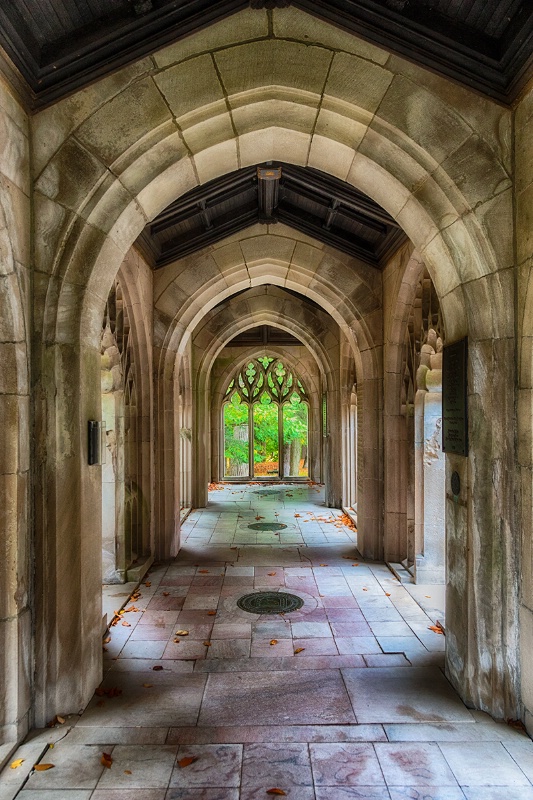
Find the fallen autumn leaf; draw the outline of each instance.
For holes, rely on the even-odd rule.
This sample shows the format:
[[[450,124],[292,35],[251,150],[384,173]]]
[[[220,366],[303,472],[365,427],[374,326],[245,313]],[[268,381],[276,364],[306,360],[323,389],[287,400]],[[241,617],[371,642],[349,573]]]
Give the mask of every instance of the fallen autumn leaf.
[[[40,763],[42,764],[38,764],[34,765],[34,770],[37,771],[46,771],[55,767],[55,765],[50,763]]]
[[[197,761],[199,757],[197,756],[192,756],[190,757],[185,757],[178,761],[178,765],[180,768],[184,768],[190,765],[196,761]]]
[[[10,768],[13,769],[15,769],[21,766],[21,764],[26,760],[22,758],[14,761],[10,764]]]

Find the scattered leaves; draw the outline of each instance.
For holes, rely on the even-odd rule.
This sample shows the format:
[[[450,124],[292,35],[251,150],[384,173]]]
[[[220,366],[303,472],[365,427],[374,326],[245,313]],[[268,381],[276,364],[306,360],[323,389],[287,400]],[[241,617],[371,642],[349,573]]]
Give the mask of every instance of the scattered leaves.
[[[22,758],[14,760],[10,765],[11,770],[12,769],[16,769],[21,766],[21,764],[26,760]]]
[[[104,639],[104,644],[109,644],[107,643],[111,642],[111,636],[109,636]]]
[[[58,724],[64,724],[66,720],[62,717],[57,715],[47,724],[47,727],[51,728],[56,726]]]
[[[147,581],[143,584],[147,587],[150,587],[151,586],[151,582],[149,581]]]
[[[207,612],[207,615],[211,616],[215,616],[217,613],[217,611],[215,610],[211,610]]]
[[[184,768],[188,766],[197,761],[199,757],[197,756],[192,756],[188,757],[185,757],[181,759],[177,762],[180,768]]]
[[[39,764],[35,764],[33,768],[34,768],[35,771],[46,771],[55,767],[55,765],[50,763],[41,763]]]
[[[131,627],[131,624],[129,622],[125,621],[123,621],[122,624],[122,626],[127,627]]]
[[[270,572],[269,571],[268,576],[275,576],[276,574],[276,572]]]
[[[189,631],[187,630],[179,630],[174,634],[177,636],[185,636],[189,635]]]
[[[295,518],[300,518],[301,516],[300,514],[296,513],[294,515]]]
[[[270,645],[276,645],[278,642],[279,641],[275,639],[271,639],[273,640],[270,640]]]
[[[132,773],[132,771],[130,770],[124,770],[124,774],[131,775]]]
[[[103,751],[102,756],[100,761],[103,766],[109,769],[110,769],[113,762],[113,760],[111,755]]]
[[[205,569],[199,569],[198,572],[200,574],[208,574],[209,572],[209,570]]]
[[[260,520],[266,518],[263,516],[257,515],[255,518],[256,520]]]
[[[170,594],[170,592],[163,592],[162,594],[164,597],[168,597]]]
[[[153,684],[148,683],[144,683],[141,685],[145,688],[152,688],[153,686]]]
[[[389,593],[385,593],[385,596],[389,597],[392,595]]]
[[[326,567],[329,565],[327,564],[323,563],[318,565],[321,567]]]
[[[294,653],[295,655],[300,653],[301,652],[302,652],[306,649],[302,647],[294,649]]]
[[[283,796],[287,796],[285,791],[279,788],[275,787],[266,791],[266,794],[270,795]]]
[[[358,567],[359,565],[359,563],[354,563],[353,562],[352,567]]]
[[[207,640],[203,642],[204,646],[209,647],[211,646],[211,642]]]
[[[162,665],[156,665],[151,669],[154,671],[162,671],[164,669]]]

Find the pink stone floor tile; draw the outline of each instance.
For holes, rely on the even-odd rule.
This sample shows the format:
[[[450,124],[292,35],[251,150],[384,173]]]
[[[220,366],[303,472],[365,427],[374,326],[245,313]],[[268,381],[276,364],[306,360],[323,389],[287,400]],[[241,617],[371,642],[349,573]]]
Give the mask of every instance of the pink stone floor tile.
[[[322,599],[323,606],[327,609],[333,608],[348,609],[358,609],[359,607],[357,602],[353,596],[324,596]]]
[[[286,795],[289,800],[315,800],[316,796],[313,787],[301,786],[294,786],[286,785],[282,788],[286,791]],[[244,787],[241,791],[240,800],[263,800],[270,797],[266,792],[265,787]]]
[[[138,800],[139,796],[139,789],[96,789],[91,796],[91,800]],[[166,789],[143,789],[142,796],[143,800],[166,800]],[[54,797],[49,800],[63,800],[63,794],[59,791]],[[32,792],[31,794],[36,795],[34,800],[41,800],[37,794]],[[64,800],[70,800],[67,793]]]
[[[339,744],[330,743],[326,744],[310,744],[310,753],[315,785],[344,786],[376,786],[385,785],[380,765],[371,744],[343,743]]]
[[[240,787],[242,753],[243,749],[242,745],[224,744],[209,744],[207,745],[183,745],[179,747],[176,764],[170,782],[170,787],[189,788],[221,787],[226,788]],[[181,769],[178,763],[182,758],[193,757],[198,758],[195,762]]]
[[[331,787],[316,787],[316,800],[390,800],[390,795],[386,787],[365,786],[355,787],[347,787],[333,786]],[[407,794],[403,796],[402,800],[434,800],[426,795],[411,794]]]
[[[185,600],[183,608],[185,610],[203,610],[216,609],[219,601],[220,596],[219,592],[208,594],[194,594],[189,592]]]
[[[340,654],[380,654],[382,651],[376,639],[372,636],[352,636],[354,637],[338,638],[334,639]]]
[[[147,607],[147,611],[151,612],[154,611],[170,611],[181,610],[182,607],[185,601],[185,597],[170,596],[168,597],[160,597],[158,596],[151,599]]]
[[[226,639],[249,638],[251,637],[251,623],[215,623],[211,633],[211,639]]]
[[[129,641],[131,642],[139,640],[167,641],[171,637],[175,630],[175,626],[159,626],[143,625],[141,626],[137,626],[131,633]]]
[[[202,610],[192,610],[180,611],[178,617],[176,624],[179,628],[187,628],[191,625],[200,625],[213,624],[218,620],[218,615],[212,615],[207,612],[214,609],[204,609]]]
[[[338,655],[338,650],[333,638],[307,638],[305,639],[294,639],[293,642],[295,650],[299,648],[304,648],[306,656],[313,655]]]
[[[214,658],[223,659],[244,658],[250,655],[250,639],[237,639],[233,640],[227,639],[220,639],[218,640],[211,640],[211,646],[207,649],[207,653],[206,657],[209,659]]]
[[[162,625],[160,626],[174,625],[178,618],[178,611],[170,610],[164,611],[147,611],[143,613],[139,621],[139,625]]]
[[[344,683],[338,670],[331,669],[299,671],[295,682],[293,672],[273,669],[269,671],[209,674],[199,719],[200,726],[219,724],[222,719],[226,725],[248,725],[252,708],[256,724],[339,724],[352,723],[356,721]]]
[[[366,623],[365,617],[360,610],[341,608],[336,608],[328,607],[325,611],[330,622],[348,623],[353,622],[361,622]]]
[[[186,639],[185,638],[180,640],[179,644],[174,643],[174,641],[170,641],[164,650],[162,657],[164,659],[184,659],[188,660],[195,659],[202,659],[206,658],[208,648],[203,643],[204,640]]]
[[[283,788],[287,787],[306,786],[312,787],[313,783],[308,748],[306,744],[275,743],[277,744],[245,744],[244,749],[242,772],[242,782],[243,788],[252,787],[262,788],[264,790],[273,787]]]
[[[236,788],[224,788],[219,787],[215,788],[170,789],[166,795],[165,800],[239,800],[239,790]],[[135,800],[141,800],[138,796]],[[142,800],[146,800],[143,796]]]
[[[395,786],[401,787],[410,786],[457,786],[457,781],[436,743],[380,743],[376,748],[376,753],[388,787]]]
[[[367,636],[373,636],[372,630],[366,622],[362,621],[355,621],[351,622],[332,622],[331,627],[334,637],[340,637]]]
[[[294,649],[292,639],[260,639],[254,638],[252,641],[250,653],[252,657],[264,657],[262,656],[280,658],[284,656],[292,656]],[[271,646],[270,641],[277,641],[277,644]]]

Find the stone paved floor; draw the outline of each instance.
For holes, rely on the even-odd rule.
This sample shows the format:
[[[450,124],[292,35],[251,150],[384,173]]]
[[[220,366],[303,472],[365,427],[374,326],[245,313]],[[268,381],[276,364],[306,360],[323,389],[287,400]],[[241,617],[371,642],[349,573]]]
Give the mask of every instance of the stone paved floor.
[[[5,769],[0,779],[0,800],[249,800],[272,797],[268,789],[281,788],[291,800],[533,800],[533,743],[523,733],[464,706],[442,674],[444,638],[428,628],[441,616],[442,592],[435,587],[401,586],[383,564],[365,563],[357,557],[353,532],[338,522],[340,512],[324,509],[319,486],[248,486],[212,491],[209,508],[193,512],[185,524],[183,548],[174,562],[153,569],[106,644],[104,680],[101,689],[81,715],[69,715],[63,725],[34,733],[12,757],[25,759],[17,770]],[[241,611],[235,603],[241,595],[264,589],[289,591],[304,599],[302,610],[285,615],[261,616]],[[252,531],[248,526],[262,521],[286,524],[279,534]],[[53,770],[33,771],[37,762],[55,764]],[[113,759],[109,769],[100,763],[103,751]]]

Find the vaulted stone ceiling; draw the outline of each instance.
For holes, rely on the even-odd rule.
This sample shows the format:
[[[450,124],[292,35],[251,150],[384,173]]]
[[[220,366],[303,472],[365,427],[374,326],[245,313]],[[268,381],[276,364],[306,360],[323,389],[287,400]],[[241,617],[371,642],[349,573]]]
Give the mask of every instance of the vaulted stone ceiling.
[[[513,100],[531,71],[533,44],[533,5],[530,0],[338,0],[226,0],[59,0],[15,0],[0,4],[0,43],[28,85],[36,107],[41,107],[120,67],[249,6],[261,13],[263,9],[282,8],[292,5],[468,86],[503,103]]]
[[[174,202],[146,227],[137,244],[151,265],[159,268],[259,222],[269,226],[281,222],[376,267],[380,267],[406,238],[398,223],[375,202],[349,184],[315,169],[287,164],[271,164],[247,167],[220,177],[190,191]]]

